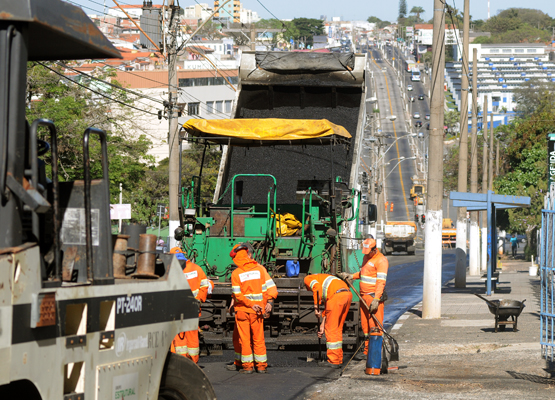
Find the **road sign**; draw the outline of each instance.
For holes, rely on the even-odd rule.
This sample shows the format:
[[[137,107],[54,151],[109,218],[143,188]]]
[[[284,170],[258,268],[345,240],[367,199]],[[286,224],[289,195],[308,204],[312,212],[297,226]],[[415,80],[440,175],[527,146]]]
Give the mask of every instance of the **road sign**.
[[[156,215],[160,217],[163,217],[165,213],[166,205],[164,204],[158,204],[157,206],[157,210]]]
[[[110,207],[111,207],[110,212],[110,217],[112,220],[121,219],[131,219],[131,204],[111,204]]]

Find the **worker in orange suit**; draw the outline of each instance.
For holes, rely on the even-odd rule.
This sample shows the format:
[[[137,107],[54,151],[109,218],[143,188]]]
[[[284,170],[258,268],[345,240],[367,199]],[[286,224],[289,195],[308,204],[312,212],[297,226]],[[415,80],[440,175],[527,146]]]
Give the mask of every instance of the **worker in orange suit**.
[[[352,300],[352,295],[346,283],[334,276],[326,274],[315,274],[313,275],[307,275],[304,280],[305,286],[313,292],[315,313],[318,316],[322,315],[322,321],[318,333],[318,337],[322,337],[324,333],[326,338],[327,356],[328,361],[320,361],[319,366],[334,368],[339,368],[343,362],[343,350],[342,346],[343,332],[343,326],[347,316]]]
[[[257,263],[252,257],[254,251],[251,245],[246,242],[235,246],[229,254],[237,267],[232,273],[231,279],[235,313],[235,324],[239,339],[238,343],[241,355],[241,373],[253,373],[255,365],[259,373],[267,373],[267,359],[263,325],[264,315],[271,312],[274,300],[277,296],[277,289],[275,284],[264,267]]]
[[[175,254],[179,261],[185,263],[183,271],[186,277],[192,292],[195,298],[202,303],[206,301],[209,285],[209,281],[203,270],[197,265],[186,258],[185,255],[179,247],[175,247],[170,250],[170,254]],[[172,341],[171,351],[177,354],[181,354],[198,364],[200,350],[199,347],[199,332],[196,328],[195,330],[179,333]],[[199,315],[200,318],[200,310]]]
[[[371,312],[377,320],[383,325],[384,313],[384,303],[383,299],[389,265],[386,257],[377,249],[376,241],[371,237],[364,240],[362,244],[362,252],[364,255],[362,269],[354,274],[342,273],[338,275],[345,279],[360,279],[360,293],[365,302],[370,305],[370,312],[361,302],[360,309],[362,310],[361,317],[362,328],[365,336],[365,348],[364,353],[367,359],[367,366],[365,373],[369,375],[380,375],[382,355],[383,331],[370,315]]]

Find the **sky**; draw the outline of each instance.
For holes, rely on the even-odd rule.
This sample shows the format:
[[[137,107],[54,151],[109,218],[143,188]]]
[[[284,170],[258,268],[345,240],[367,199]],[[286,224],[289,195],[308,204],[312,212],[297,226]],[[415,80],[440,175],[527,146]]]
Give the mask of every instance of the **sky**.
[[[290,19],[303,17],[308,18],[319,18],[324,14],[329,20],[333,17],[342,17],[342,20],[365,20],[370,16],[375,16],[383,20],[395,21],[398,14],[398,0],[381,1],[377,0],[349,0],[345,1],[331,0],[242,0],[243,7],[257,12],[261,18],[269,18]],[[83,8],[87,14],[102,13],[104,3],[108,7],[116,6],[112,0],[65,0],[88,8]],[[538,9],[546,13],[551,17],[555,17],[555,0],[529,0],[524,3],[526,8]],[[499,11],[513,7],[524,8],[522,0],[490,0],[490,15],[494,17]],[[487,19],[488,13],[488,0],[470,0],[470,13],[473,19]],[[416,6],[424,7],[425,13],[420,16],[426,21],[433,17],[433,8],[434,0],[407,0],[407,11]],[[448,4],[462,11],[464,7],[464,0],[446,0]],[[142,4],[142,0],[117,0],[121,4]],[[196,4],[194,0],[177,0],[182,7]],[[196,0],[200,3],[214,4],[212,0]],[[153,4],[162,4],[164,0],[153,0]]]

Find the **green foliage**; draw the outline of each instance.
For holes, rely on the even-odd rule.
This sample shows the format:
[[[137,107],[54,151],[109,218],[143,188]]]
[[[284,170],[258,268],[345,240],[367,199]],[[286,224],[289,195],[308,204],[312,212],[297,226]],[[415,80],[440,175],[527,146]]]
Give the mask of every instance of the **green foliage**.
[[[83,179],[83,155],[82,140],[85,129],[91,126],[105,130],[107,134],[111,203],[119,203],[119,184],[122,183],[124,200],[128,201],[142,193],[142,186],[153,168],[154,159],[146,154],[152,144],[141,129],[134,121],[136,111],[106,99],[57,75],[38,64],[29,64],[27,86],[27,119],[30,123],[37,118],[48,118],[54,122],[57,129],[59,168],[59,179],[64,182]],[[94,89],[124,104],[133,105],[136,100],[128,96],[127,92],[116,89],[85,77],[76,77],[85,85],[94,86]],[[91,175],[94,179],[102,176],[100,144],[97,137],[93,135],[90,142]],[[132,205],[132,222],[148,223],[147,213],[142,207],[135,207],[136,201],[130,201]],[[43,158],[46,164],[47,176],[51,176],[51,156],[47,153]],[[50,134],[45,130],[39,130],[39,138],[51,142]],[[112,73],[108,70],[96,72],[98,78],[107,79]],[[52,69],[62,72],[61,68],[56,64],[50,64]]]
[[[398,18],[401,19],[406,17],[407,13],[407,4],[406,0],[399,0],[399,14]]]
[[[367,18],[367,21],[370,23],[375,23],[377,28],[380,29],[381,29],[391,24],[390,23],[389,21],[384,21],[379,18],[374,16],[371,16]]]
[[[273,38],[272,43],[276,46],[278,42],[282,41],[288,43],[289,43],[291,39],[298,40],[299,36],[300,36],[299,31],[295,25],[292,21],[282,21],[275,19],[262,19],[256,23],[256,28],[282,29],[282,33],[273,34]],[[244,39],[244,35],[242,35]]]
[[[421,22],[423,20],[420,18],[420,14],[424,13],[425,11],[422,7],[418,6],[413,6],[410,12],[410,13],[415,15],[417,23]]]
[[[525,114],[539,113],[548,112],[555,109],[555,83],[550,81],[546,81],[542,79],[533,78],[523,84],[514,91],[514,97],[517,104],[516,110]]]
[[[212,21],[209,21],[205,23],[205,25],[197,32],[197,36],[199,36],[205,38],[209,40],[216,40],[220,39],[224,36],[223,35],[220,30],[221,30],[221,25],[217,24]]]
[[[305,44],[309,45],[313,45],[313,36],[323,35],[324,29],[323,21],[318,19],[302,18],[296,18],[292,20],[293,25],[297,28],[298,32],[298,36],[294,39],[301,40],[305,40]]]
[[[485,44],[510,43],[523,43],[546,42],[551,40],[553,21],[548,15],[539,10],[518,8],[511,8],[500,12],[500,13],[486,21],[477,20],[473,22],[475,31],[491,32],[491,37],[486,37],[482,36],[475,39],[474,43]]]
[[[450,111],[445,111],[444,114],[444,125],[447,126],[449,131],[451,131],[460,121],[460,113],[457,111],[452,110]]]

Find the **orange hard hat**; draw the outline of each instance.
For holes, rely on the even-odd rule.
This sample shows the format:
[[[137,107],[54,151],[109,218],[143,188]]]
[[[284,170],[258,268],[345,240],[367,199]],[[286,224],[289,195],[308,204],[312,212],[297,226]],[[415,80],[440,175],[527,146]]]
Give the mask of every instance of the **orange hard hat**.
[[[170,254],[173,254],[182,253],[184,252],[180,249],[182,248],[176,247],[174,247],[170,249]]]
[[[362,244],[362,253],[364,254],[368,254],[370,253],[372,249],[376,247],[376,241],[372,238],[368,238],[364,240]]]

